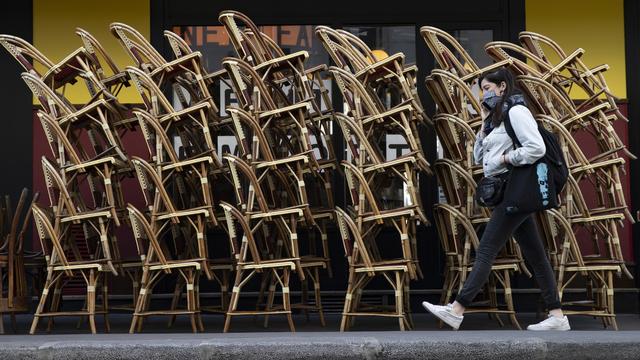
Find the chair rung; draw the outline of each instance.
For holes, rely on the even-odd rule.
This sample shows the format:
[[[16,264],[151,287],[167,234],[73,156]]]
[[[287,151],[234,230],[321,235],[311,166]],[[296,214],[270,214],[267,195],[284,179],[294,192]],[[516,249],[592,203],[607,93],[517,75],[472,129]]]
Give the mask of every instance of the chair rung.
[[[181,310],[158,310],[156,311],[147,311],[140,313],[135,313],[132,315],[139,316],[148,316],[169,315],[167,316],[176,315],[187,315],[200,313],[199,309],[195,311]]]
[[[272,315],[285,314],[289,314],[292,312],[290,311],[286,311],[282,310],[284,311],[241,311],[227,312],[226,315],[231,316],[240,316],[259,315]]]

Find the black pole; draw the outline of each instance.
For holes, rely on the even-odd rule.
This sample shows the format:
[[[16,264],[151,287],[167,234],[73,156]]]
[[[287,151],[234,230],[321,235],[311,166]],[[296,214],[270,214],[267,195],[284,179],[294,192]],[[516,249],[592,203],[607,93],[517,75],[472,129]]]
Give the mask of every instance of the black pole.
[[[640,69],[637,68],[640,63],[640,3],[636,0],[624,0],[624,7],[625,39],[627,94],[628,112],[629,150],[636,155],[640,154],[640,110]],[[632,214],[636,216],[640,208],[640,191],[636,188],[640,180],[640,170],[638,161],[630,161],[631,207]],[[640,267],[636,264],[640,257],[640,231],[638,231],[638,224],[632,225],[632,242],[634,250],[635,276],[636,288],[640,288]],[[640,292],[638,295],[638,311],[640,314]]]

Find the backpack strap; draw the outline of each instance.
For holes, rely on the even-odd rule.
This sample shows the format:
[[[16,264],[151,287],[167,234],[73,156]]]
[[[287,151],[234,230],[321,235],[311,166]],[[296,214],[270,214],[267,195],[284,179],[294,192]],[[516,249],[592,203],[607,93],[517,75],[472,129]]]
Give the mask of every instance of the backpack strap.
[[[507,134],[509,135],[513,143],[514,150],[515,149],[519,147],[522,147],[522,145],[518,139],[512,126],[508,112],[507,113],[503,121]]]
[[[503,114],[504,117],[503,122],[507,133],[512,140],[514,149],[518,147],[522,147],[521,143],[518,139],[512,126],[510,119],[509,112],[513,106],[518,105],[525,105],[524,101],[519,98],[513,99],[513,95],[505,101],[505,105],[507,105],[507,109]]]

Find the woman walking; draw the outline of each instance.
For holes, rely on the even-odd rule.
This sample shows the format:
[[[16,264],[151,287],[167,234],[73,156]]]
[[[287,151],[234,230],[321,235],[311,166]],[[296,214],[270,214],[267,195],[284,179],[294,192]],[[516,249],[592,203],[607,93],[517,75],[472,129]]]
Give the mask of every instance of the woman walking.
[[[548,318],[538,324],[528,325],[527,330],[570,330],[568,319],[562,312],[554,274],[546,253],[532,213],[507,213],[504,204],[498,204],[493,210],[489,221],[482,235],[472,270],[452,304],[438,305],[422,302],[425,308],[441,320],[457,330],[463,320],[465,310],[487,281],[495,258],[511,236],[515,237],[526,259],[533,269],[537,281],[540,287],[545,304],[549,312]],[[502,68],[480,77],[480,85],[483,91],[483,108],[488,109],[488,115],[484,117],[483,125],[477,135],[474,147],[474,160],[476,164],[482,163],[484,176],[496,176],[505,177],[508,173],[510,164],[515,167],[534,163],[545,155],[546,148],[534,118],[525,104],[523,96],[516,90],[513,77],[508,70]],[[505,128],[503,121],[508,116],[514,132],[522,146],[514,149],[513,143]]]

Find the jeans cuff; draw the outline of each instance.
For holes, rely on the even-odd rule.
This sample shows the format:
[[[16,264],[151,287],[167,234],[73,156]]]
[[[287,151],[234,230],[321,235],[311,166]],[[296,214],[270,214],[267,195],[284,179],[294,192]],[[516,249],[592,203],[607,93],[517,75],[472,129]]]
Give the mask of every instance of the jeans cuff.
[[[466,307],[465,308],[470,306],[471,302],[464,299],[458,296],[455,298],[455,302],[456,301],[464,307]]]
[[[553,302],[555,303],[548,304],[547,307],[548,311],[557,310],[557,309],[561,309],[561,303],[559,302]]]

